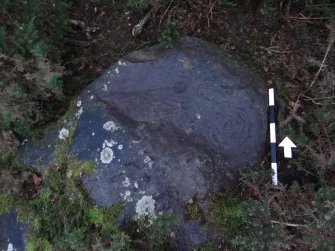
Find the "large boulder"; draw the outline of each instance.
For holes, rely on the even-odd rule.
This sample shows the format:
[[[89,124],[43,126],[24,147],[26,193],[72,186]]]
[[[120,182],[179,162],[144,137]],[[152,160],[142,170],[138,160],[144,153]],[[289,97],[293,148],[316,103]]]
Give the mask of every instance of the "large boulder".
[[[260,162],[262,157],[266,138],[267,124],[267,108],[265,83],[241,63],[216,46],[196,38],[185,37],[179,40],[174,49],[167,49],[159,45],[131,53],[115,64],[83,91],[78,100],[77,126],[71,151],[80,161],[93,160],[97,163],[94,175],[83,177],[83,183],[90,195],[98,205],[107,207],[119,202],[125,202],[126,206],[123,218],[128,219],[143,215],[150,215],[162,211],[173,210],[181,224],[177,234],[178,246],[180,250],[188,250],[207,241],[212,234],[202,229],[199,220],[188,221],[185,217],[185,206],[191,197],[203,204],[207,194],[237,183],[237,174]],[[49,132],[45,139],[37,143],[26,143],[21,152],[21,159],[30,166],[40,169],[46,166],[51,159],[53,146],[57,140],[50,140],[50,135],[57,139],[59,132]],[[43,155],[47,155],[44,160],[36,159],[40,148]]]

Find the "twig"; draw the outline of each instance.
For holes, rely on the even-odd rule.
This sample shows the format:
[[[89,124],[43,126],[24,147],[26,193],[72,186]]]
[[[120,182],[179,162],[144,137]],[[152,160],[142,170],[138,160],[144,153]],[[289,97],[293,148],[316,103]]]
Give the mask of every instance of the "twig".
[[[331,99],[335,99],[335,96],[324,97],[314,98],[309,97],[303,94],[300,95],[305,98],[301,100],[310,101],[316,105],[323,105],[322,103],[314,101],[317,100],[322,100]]]
[[[301,17],[295,17],[291,16],[287,17],[290,19],[303,20],[320,20],[329,19],[332,17],[306,17],[301,14],[303,16]]]
[[[335,36],[335,32],[333,30],[330,37],[330,40],[326,51],[320,66],[319,69],[316,74],[313,80],[306,90],[305,90],[300,93],[299,94],[297,98],[294,106],[296,106],[299,102],[300,98],[311,89],[314,85],[324,65],[330,50],[334,41]]]
[[[267,48],[263,46],[259,46],[259,48],[265,50],[270,53],[286,54],[294,52],[292,51],[282,51],[276,50],[273,48],[278,48],[278,46],[267,47]]]
[[[219,0],[214,0],[212,4],[210,1],[210,7],[209,5],[208,11],[206,15],[207,19],[207,24],[209,30],[210,27],[210,20],[212,20],[213,16],[213,10],[218,1]]]
[[[303,93],[305,93],[311,89],[311,88],[315,83],[323,67],[328,55],[334,41],[335,35],[335,34],[333,34],[330,39],[330,41],[325,54],[318,71],[317,72],[312,82],[309,86]]]
[[[295,227],[305,227],[305,225],[298,224],[288,223],[277,221],[271,220],[270,222],[275,224],[279,224],[284,226]]]
[[[110,50],[109,52],[102,54],[96,57],[94,60],[98,60],[102,58],[103,57],[107,56],[107,55],[111,54]]]
[[[163,19],[169,10],[173,2],[173,0],[172,0],[164,12],[160,19],[160,20],[158,27],[158,31],[159,29]]]

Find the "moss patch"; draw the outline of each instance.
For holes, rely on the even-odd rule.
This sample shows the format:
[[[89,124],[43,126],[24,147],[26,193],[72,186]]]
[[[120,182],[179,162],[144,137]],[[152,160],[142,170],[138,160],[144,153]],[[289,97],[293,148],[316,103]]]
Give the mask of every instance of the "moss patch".
[[[72,118],[75,111],[74,104],[72,104],[68,113],[59,121],[67,121],[68,137],[58,143],[55,148],[55,160],[43,171],[42,176],[43,184],[35,198],[31,201],[22,197],[13,195],[0,194],[0,213],[6,213],[12,206],[18,209],[18,220],[31,223],[31,228],[27,240],[27,250],[79,250],[85,248],[102,248],[106,246],[111,246],[112,242],[122,247],[123,242],[127,243],[127,238],[122,235],[115,221],[118,215],[124,207],[120,203],[109,208],[100,208],[91,200],[82,186],[81,176],[85,174],[88,175],[94,171],[95,165],[94,161],[79,162],[70,152],[71,147],[76,128],[76,120]]]
[[[202,216],[202,211],[199,205],[195,202],[192,203],[187,205],[186,208],[186,217],[189,219],[200,219]]]

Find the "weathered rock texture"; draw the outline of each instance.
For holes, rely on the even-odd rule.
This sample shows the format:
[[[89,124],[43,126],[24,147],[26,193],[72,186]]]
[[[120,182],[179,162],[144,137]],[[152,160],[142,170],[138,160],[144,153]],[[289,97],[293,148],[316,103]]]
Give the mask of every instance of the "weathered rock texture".
[[[11,250],[16,250],[21,251],[25,250],[25,240],[26,226],[16,220],[17,215],[14,209],[10,213],[0,216],[0,250],[10,250],[11,246],[13,249]]]
[[[72,150],[79,160],[96,160],[96,172],[91,176],[82,177],[84,185],[98,205],[107,206],[123,201],[127,204],[123,217],[132,218],[143,212],[143,207],[147,207],[147,214],[172,209],[182,223],[177,236],[179,250],[187,250],[208,240],[211,234],[201,229],[199,221],[188,221],[184,219],[184,209],[188,199],[196,197],[200,202],[209,193],[231,184],[236,174],[258,163],[262,157],[266,135],[267,121],[266,111],[267,107],[265,85],[262,80],[243,65],[217,47],[199,39],[186,37],[181,39],[173,50],[157,46],[135,52],[127,56],[114,65],[86,89],[79,98],[78,107],[78,122]],[[33,148],[28,141],[22,153],[22,160],[38,168],[47,164],[41,159],[37,162],[34,155],[29,155],[30,150],[36,153],[41,146],[44,154],[53,148],[53,142],[48,143],[44,140],[43,144],[35,143]],[[45,158],[46,162],[50,161],[50,156]]]

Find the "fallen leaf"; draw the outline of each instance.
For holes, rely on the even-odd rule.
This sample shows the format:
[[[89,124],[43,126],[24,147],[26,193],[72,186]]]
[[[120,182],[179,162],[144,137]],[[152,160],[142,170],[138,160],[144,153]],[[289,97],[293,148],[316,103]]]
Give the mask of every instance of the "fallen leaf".
[[[173,231],[170,232],[170,237],[171,239],[175,239],[176,237],[176,233]]]
[[[33,173],[32,178],[33,178],[33,182],[35,186],[40,186],[42,182],[42,180],[37,174]]]

